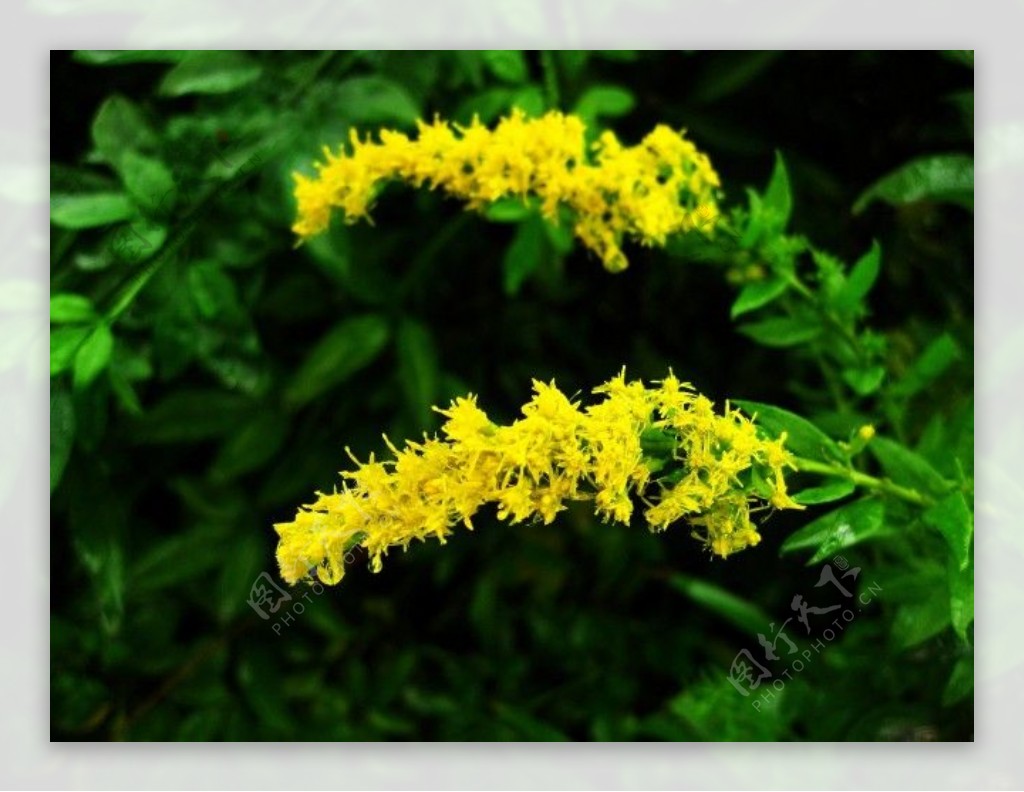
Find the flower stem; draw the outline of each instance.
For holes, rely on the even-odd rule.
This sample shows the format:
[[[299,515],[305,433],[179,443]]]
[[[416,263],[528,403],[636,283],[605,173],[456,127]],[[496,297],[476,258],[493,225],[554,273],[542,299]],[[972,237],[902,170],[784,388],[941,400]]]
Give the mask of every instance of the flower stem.
[[[882,494],[892,496],[921,507],[928,507],[934,504],[934,500],[928,496],[922,494],[916,490],[898,485],[887,479],[878,478],[847,467],[796,457],[794,461],[799,471],[843,478],[850,481],[857,486]]]

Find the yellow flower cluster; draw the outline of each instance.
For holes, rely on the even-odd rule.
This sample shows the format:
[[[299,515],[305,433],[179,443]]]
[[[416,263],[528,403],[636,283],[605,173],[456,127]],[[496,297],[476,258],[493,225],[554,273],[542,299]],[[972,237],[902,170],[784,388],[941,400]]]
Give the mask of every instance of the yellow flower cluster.
[[[633,512],[635,495],[646,504],[645,519],[652,530],[661,530],[684,518],[713,553],[723,557],[759,542],[760,536],[751,521],[751,511],[761,508],[802,508],[788,497],[782,470],[793,462],[784,448],[785,436],[770,441],[758,437],[752,420],[727,407],[723,414],[716,413],[711,402],[671,374],[651,388],[622,374],[594,390],[603,399],[582,409],[551,384],[534,381],[534,396],[522,409],[522,417],[507,426],[493,423],[472,396],[455,400],[444,414],[443,436],[407,443],[402,451],[387,443],[395,458],[384,463],[373,458],[344,475],[347,480],[341,491],[318,495],[316,502],[299,510],[294,521],[275,525],[280,538],[277,554],[282,578],[292,585],[315,570],[322,582],[335,585],[343,576],[346,553],[357,544],[366,549],[376,572],[389,548],[434,537],[443,543],[458,523],[472,529],[472,520],[486,504],[496,504],[498,518],[515,523],[530,519],[551,523],[570,501],[593,501],[596,513],[604,519],[628,524]]]
[[[578,117],[553,111],[532,120],[516,109],[492,130],[475,120],[466,128],[437,119],[431,125],[419,121],[416,139],[394,130],[380,130],[378,142],[360,140],[356,130],[351,131],[351,153],[324,148],[325,161],[316,163],[316,179],[295,173],[298,217],[292,229],[303,240],[326,230],[333,209],[340,207],[348,224],[366,218],[379,187],[391,179],[441,189],[478,210],[506,196],[537,200],[542,216],[558,224],[561,206],[570,210],[575,235],[612,271],[623,270],[628,262],[621,248],[623,236],[648,245],[664,245],[669,235],[696,229],[710,233],[720,215],[715,198],[720,181],[707,156],[681,134],[660,124],[636,146],[623,146],[611,131],[604,132],[587,152],[584,122]]]

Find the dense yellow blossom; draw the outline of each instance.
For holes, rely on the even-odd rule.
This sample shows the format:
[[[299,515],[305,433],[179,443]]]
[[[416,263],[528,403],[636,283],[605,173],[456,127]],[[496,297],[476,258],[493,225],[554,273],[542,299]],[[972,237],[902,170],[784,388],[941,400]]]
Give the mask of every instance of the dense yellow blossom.
[[[502,198],[535,199],[544,218],[558,224],[562,206],[570,211],[574,234],[614,272],[625,268],[628,262],[621,246],[624,236],[648,245],[663,246],[670,235],[695,229],[710,233],[720,215],[715,198],[720,181],[708,158],[680,133],[660,124],[636,146],[623,146],[612,132],[606,130],[587,151],[584,122],[577,116],[551,112],[532,120],[516,109],[491,130],[475,119],[467,128],[437,119],[431,124],[419,121],[417,138],[392,130],[380,130],[379,141],[361,140],[354,129],[350,136],[351,150],[335,153],[325,146],[323,162],[315,163],[317,178],[295,174],[298,217],[292,229],[303,240],[327,229],[333,209],[340,209],[349,224],[367,218],[381,184],[392,179],[441,189],[478,210]]]
[[[483,507],[494,503],[498,518],[513,523],[536,519],[549,525],[570,501],[592,501],[597,515],[607,521],[629,523],[636,499],[647,505],[643,516],[652,531],[685,519],[712,553],[723,557],[759,542],[760,536],[750,518],[753,511],[766,508],[802,508],[788,497],[783,469],[793,465],[781,439],[760,439],[751,420],[732,408],[718,414],[711,401],[671,374],[653,386],[626,380],[624,372],[594,390],[601,399],[585,408],[570,400],[552,383],[534,382],[534,396],[522,409],[522,417],[508,425],[494,424],[472,396],[457,399],[446,409],[438,410],[445,418],[440,437],[428,437],[399,449],[387,442],[395,459],[384,462],[372,458],[344,475],[344,487],[299,510],[294,521],[275,525],[280,538],[277,554],[282,577],[293,584],[315,570],[322,582],[335,584],[343,577],[346,553],[356,545],[364,547],[376,572],[389,548],[433,538],[443,542],[459,523],[472,530],[474,518]]]

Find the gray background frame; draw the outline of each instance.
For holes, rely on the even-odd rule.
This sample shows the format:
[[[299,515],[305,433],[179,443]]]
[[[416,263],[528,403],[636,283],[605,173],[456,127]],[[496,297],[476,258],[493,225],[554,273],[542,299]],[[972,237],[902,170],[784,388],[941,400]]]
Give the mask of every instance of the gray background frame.
[[[0,664],[0,781],[5,787],[146,789],[517,788],[603,789],[640,788],[876,789],[1022,788],[1024,641],[1020,603],[1024,602],[1024,488],[1018,469],[1018,439],[1024,441],[1024,412],[1019,397],[1024,373],[1024,313],[1018,303],[1024,263],[1024,90],[1024,52],[1016,41],[1024,27],[1024,3],[905,2],[628,0],[433,0],[361,0],[233,3],[226,0],[34,0],[1,4],[3,108],[0,114],[0,335],[0,446],[4,608]],[[48,138],[62,131],[49,128],[49,50],[79,48],[473,48],[495,46],[566,48],[955,48],[976,50],[977,234],[977,546],[977,742],[960,744],[782,745],[637,744],[517,745],[400,744],[242,745],[50,744],[49,739],[49,577],[47,413]]]

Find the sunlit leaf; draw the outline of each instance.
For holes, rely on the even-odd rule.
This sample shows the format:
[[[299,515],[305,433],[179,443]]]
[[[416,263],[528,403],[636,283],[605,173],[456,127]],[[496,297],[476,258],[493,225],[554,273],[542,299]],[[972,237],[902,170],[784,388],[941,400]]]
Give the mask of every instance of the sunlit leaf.
[[[100,323],[94,327],[75,354],[73,369],[73,380],[76,389],[88,387],[106,368],[110,360],[114,344],[114,338],[110,328],[106,323]]]
[[[528,69],[522,50],[484,50],[480,54],[486,67],[497,77],[502,80],[513,83],[519,83],[525,81],[528,77]]]
[[[816,550],[807,563],[813,564],[831,556],[839,551],[868,539],[876,538],[887,532],[884,523],[884,504],[875,498],[864,498],[839,507],[791,534],[782,544],[781,552],[788,553],[809,549]]]
[[[754,417],[756,424],[763,433],[771,437],[777,437],[786,432],[786,448],[797,455],[815,459],[838,460],[844,456],[836,442],[808,420],[781,408],[749,400],[734,400],[732,403]]]
[[[883,437],[876,437],[867,446],[881,464],[886,475],[896,483],[928,493],[938,494],[948,489],[948,484],[942,476],[930,463],[918,454],[900,443]]]
[[[792,211],[793,205],[789,177],[782,154],[776,151],[775,164],[771,178],[762,198],[761,210],[765,216],[764,224],[769,233],[777,233],[783,231],[788,224]]]
[[[59,227],[78,230],[108,225],[129,219],[135,215],[136,209],[130,198],[126,195],[119,193],[93,193],[76,195],[60,194],[52,196],[50,218],[52,223]]]
[[[925,512],[923,516],[924,521],[940,532],[948,543],[954,559],[961,571],[966,569],[970,559],[970,552],[973,541],[974,521],[973,515],[962,492],[952,492]]]
[[[919,158],[887,174],[865,190],[857,199],[853,208],[854,214],[859,214],[873,202],[879,200],[896,205],[925,200],[954,203],[973,210],[974,200],[974,160],[972,156],[960,154],[945,154]]]
[[[737,297],[732,306],[730,314],[734,319],[744,314],[769,304],[783,294],[789,286],[788,282],[781,278],[769,278],[746,284]]]
[[[793,494],[793,499],[798,503],[805,505],[817,505],[832,502],[846,497],[854,492],[856,488],[851,481],[844,479],[838,479],[819,486],[802,490]]]
[[[611,85],[602,85],[589,88],[581,96],[576,105],[574,112],[583,118],[593,121],[601,117],[618,117],[626,115],[635,107],[635,98],[632,92],[624,88]]]
[[[61,293],[50,296],[50,322],[54,324],[74,324],[96,321],[96,311],[91,300],[82,295],[70,293]]]
[[[261,66],[243,52],[232,51],[204,50],[191,52],[168,72],[159,86],[159,92],[166,96],[175,97],[194,93],[205,94],[225,94],[239,89],[258,79],[262,72]]]
[[[847,277],[846,281],[832,302],[836,309],[843,313],[852,313],[858,308],[869,293],[879,274],[881,265],[881,248],[877,242],[873,242],[871,249],[857,261]]]
[[[360,124],[397,123],[411,125],[422,116],[421,110],[413,98],[403,86],[387,78],[380,76],[351,77],[337,86],[335,97],[339,113]]]
[[[766,346],[773,347],[790,347],[813,340],[822,334],[823,328],[819,322],[809,319],[790,317],[776,317],[742,325],[738,329],[741,333]]]
[[[97,149],[109,163],[119,168],[123,158],[127,153],[152,150],[157,144],[157,137],[151,126],[135,103],[121,95],[114,95],[105,100],[98,110],[91,129],[92,140]]]

